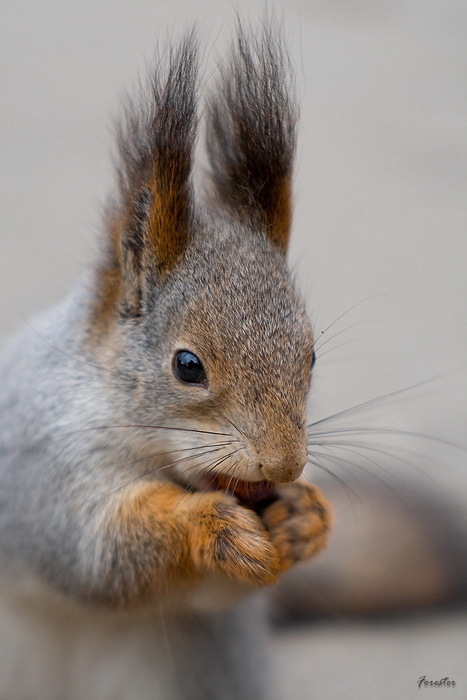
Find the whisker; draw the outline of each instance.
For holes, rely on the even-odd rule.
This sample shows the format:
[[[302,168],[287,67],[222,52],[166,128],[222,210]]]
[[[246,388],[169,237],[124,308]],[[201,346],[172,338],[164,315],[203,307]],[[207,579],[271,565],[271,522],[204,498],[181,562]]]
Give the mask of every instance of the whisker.
[[[216,470],[220,463],[225,460],[220,460],[211,465],[212,466],[204,471],[205,475],[212,474],[215,476],[209,483],[213,483],[216,475]],[[234,471],[240,462],[242,460],[237,460],[227,471],[227,475],[230,471]],[[236,450],[225,457],[230,458],[234,454],[240,450]],[[230,490],[230,486],[231,480],[228,485],[227,490]]]
[[[229,419],[224,416],[224,417],[228,422],[230,424],[242,435],[248,439],[248,435],[236,425]]]
[[[229,470],[228,469],[227,476],[229,471],[231,471],[233,472],[229,479],[229,480],[226,491],[231,491],[230,487],[233,479],[235,478],[235,474],[234,473],[235,469],[239,462],[238,462]],[[236,478],[236,483],[232,491],[233,493],[237,487],[239,482],[239,478]]]
[[[339,345],[329,348],[325,352],[321,352],[322,346],[316,348],[317,354],[317,360],[321,359],[330,353],[342,348],[350,344],[353,344],[357,342],[362,342],[362,338],[357,338],[355,339],[349,340],[339,344]]]
[[[375,323],[374,321],[361,321],[363,322],[356,323],[337,332],[333,335],[325,339],[321,344],[319,342],[323,336],[321,335],[318,340],[314,346],[314,350],[321,351],[323,347],[336,338],[345,333],[357,327],[370,324]],[[348,342],[353,342],[352,340]]]
[[[343,471],[348,472],[354,477],[355,477],[354,471],[348,467],[355,467],[354,463],[347,460],[336,455],[332,452],[332,448],[329,448],[328,452],[322,453],[316,453],[318,452],[313,453],[314,458],[318,457],[322,459],[331,461],[332,463],[341,468]]]
[[[121,425],[113,425],[97,426],[70,431],[62,434],[66,435],[97,430],[126,428],[149,429],[161,429],[196,433],[224,436],[231,438],[233,436],[227,433],[195,429],[171,426],[140,424],[123,424]]]
[[[357,462],[353,462],[342,457],[334,454],[331,447],[327,447],[331,451],[331,455],[322,454],[319,456],[326,458],[331,459],[340,466],[348,471],[348,467],[344,467],[344,465],[348,465],[353,468],[355,468],[369,475],[375,479],[391,492],[393,495],[407,506],[409,506],[409,504],[405,502],[400,493],[395,490],[390,484],[371,470],[366,468]],[[402,485],[405,483],[386,470],[382,469],[386,474],[396,480]]]
[[[201,449],[208,448],[207,451],[199,454],[189,455],[166,465],[161,466],[155,469],[164,469],[167,467],[182,461],[196,457],[216,451],[220,448],[232,444],[232,441],[226,441],[226,442],[203,445],[186,448],[176,449],[165,452],[154,453],[137,459],[131,462],[127,463],[127,466],[131,466],[140,462],[160,456],[164,456],[180,452],[193,451]]]
[[[351,492],[359,502],[361,504],[363,503],[358,496],[350,486],[342,479],[328,468],[315,460],[314,461],[309,455],[307,458],[307,462],[317,467],[326,473],[341,484],[346,490]],[[311,478],[305,473],[305,477],[311,484]],[[326,458],[326,455],[318,455],[322,456]]]
[[[30,450],[38,446],[52,437],[53,438],[65,436],[70,434],[70,431],[66,432],[55,431],[49,435],[42,435],[37,439],[28,443],[24,443],[17,447],[8,449],[4,454],[12,455],[23,452],[25,449]],[[232,436],[227,436],[232,439],[223,442],[215,443],[209,443],[205,445],[201,445],[185,448],[178,448],[154,454],[140,458],[131,463],[132,464],[151,458],[158,456],[163,456],[190,450],[195,450],[206,447],[223,446],[229,445],[233,442],[238,440]],[[108,450],[107,446],[99,448],[101,450]],[[72,431],[71,434],[72,434],[80,431]]]
[[[221,458],[210,465],[209,464],[209,468],[204,472],[207,473],[215,473],[215,469],[227,459],[228,459],[234,454],[239,451],[239,448]]]
[[[185,491],[181,496],[172,509],[167,515],[166,520],[168,520],[169,516],[175,511],[176,507],[178,507],[184,498],[190,493],[189,491]],[[142,503],[143,504],[147,503],[159,490],[169,482],[164,482],[164,483],[158,486]]]
[[[410,468],[415,470],[434,485],[438,491],[442,491],[449,500],[451,497],[451,493],[445,486],[443,482],[436,479],[428,472],[415,463],[408,461],[401,456],[389,451],[388,452],[380,450],[373,446],[363,445],[354,445],[365,451],[373,452],[387,456],[409,466]],[[427,456],[422,455],[392,445],[392,450],[403,450],[413,454],[418,457],[423,457],[426,459],[431,459]],[[431,460],[436,462],[446,468],[446,464],[437,460]],[[409,486],[404,482],[401,482],[407,487]]]
[[[349,308],[338,316],[333,322],[320,332],[320,338],[324,334],[331,328],[340,320],[356,308],[367,302],[372,300],[376,298],[384,296],[383,294],[376,294],[362,300],[356,303]]]
[[[230,472],[234,472],[241,460],[237,460],[234,464],[233,463],[224,475],[228,476]],[[234,474],[232,474],[229,479],[229,481],[225,490],[229,492],[233,493],[236,487],[236,485],[232,491],[230,487],[232,482],[232,481],[235,477],[234,478]],[[237,480],[237,485],[238,483],[238,478]]]
[[[414,431],[409,431],[397,429],[383,428],[375,428],[370,427],[366,428],[338,428],[321,431],[313,432],[309,434],[310,438],[319,437],[337,436],[347,434],[359,435],[372,434],[384,434],[400,436],[406,436],[431,441],[447,446],[452,447],[465,452],[467,448],[447,440],[431,435]],[[335,415],[312,424],[306,427],[309,428],[341,415],[342,414],[335,414]],[[346,409],[351,411],[354,409]],[[375,401],[380,400],[375,398]],[[364,406],[367,404],[361,404]],[[345,411],[341,413],[347,413]]]
[[[383,472],[403,485],[405,482],[394,474],[386,469],[380,464],[366,455],[360,453],[356,450],[352,450],[348,445],[356,447],[361,447],[357,444],[348,443],[344,444],[338,443],[328,445],[321,442],[318,446],[324,449],[340,449],[346,452],[348,452],[368,461]],[[372,450],[383,455],[393,457],[390,453],[386,453],[381,450]],[[407,462],[412,467],[416,467],[410,463]],[[335,455],[338,460],[339,456]]]
[[[218,447],[215,449],[210,449],[198,454],[185,456],[168,464],[159,466],[141,474],[139,474],[123,482],[118,485],[105,490],[89,499],[86,503],[90,502],[110,493],[115,492],[136,481],[150,475],[171,467],[181,462],[192,459],[204,456],[206,454],[211,454],[218,451]],[[153,458],[155,456],[164,455],[164,453],[157,453],[154,455],[149,455],[130,463],[130,466],[142,461]],[[200,446],[198,449],[202,448],[204,446]],[[171,452],[176,452],[179,450],[175,450]],[[193,448],[185,448],[192,450]]]
[[[156,494],[159,490],[165,486],[169,482],[164,482],[158,485],[151,494],[147,497],[143,503],[145,503]],[[188,489],[182,495],[180,499],[169,514],[170,515],[186,496],[191,493]],[[137,477],[134,479],[130,480],[130,482],[119,485],[116,490],[125,486],[135,481],[141,477]],[[234,454],[239,450],[235,450],[223,458],[225,459]],[[169,466],[168,464],[163,466]],[[156,469],[152,471],[157,471]],[[94,500],[93,498],[89,500]],[[199,493],[202,495],[202,492]]]
[[[394,453],[388,450],[381,450],[374,446],[361,443],[344,442],[338,441],[340,442],[333,442],[331,446],[346,449],[347,446],[354,447],[364,450],[377,453],[390,458],[397,460],[422,474],[426,478],[430,479],[437,487],[442,488],[442,486],[434,480],[432,476],[418,465],[405,459],[401,456]],[[400,450],[420,458],[431,459],[423,455],[407,449],[395,446],[391,446],[391,450]],[[326,446],[326,443],[313,443],[319,446]],[[359,454],[360,456],[369,460],[367,456]],[[445,465],[439,461],[439,464]],[[377,465],[381,468],[381,465]]]
[[[444,378],[446,375],[440,375],[440,376],[425,380],[404,388],[405,389],[399,389],[377,397],[343,410],[309,424],[306,428],[313,428],[318,425],[322,425],[328,421],[335,420],[344,416],[347,416],[364,409],[392,398],[398,397],[406,393],[427,385]],[[423,437],[453,445],[453,443],[431,436],[413,433],[419,437]],[[464,448],[458,445],[454,445],[454,447],[458,447],[463,450]]]
[[[203,471],[204,474],[208,472],[217,467],[220,462],[221,464],[224,459],[228,459],[230,457],[238,451],[238,449],[233,451],[227,455],[222,459],[215,461],[210,465],[214,465],[209,469]],[[172,514],[179,505],[183,499],[191,492],[187,490],[180,499],[175,505],[168,515],[168,516]],[[199,500],[201,500],[203,493],[201,490],[199,493]]]
[[[408,455],[411,455],[425,462],[430,462],[439,467],[453,471],[445,461],[442,461],[425,452],[417,452],[404,446],[404,447],[396,445],[386,445],[380,442],[380,446],[387,448],[387,452],[382,451],[382,453],[387,455],[418,470],[424,477],[431,478],[430,474],[424,470],[416,463],[410,462],[400,455],[394,453],[398,452]],[[370,443],[343,443],[371,451],[375,451],[376,447]]]
[[[227,447],[235,442],[235,440],[226,441],[217,443],[209,443],[192,447],[175,449],[165,452],[153,453],[128,463],[126,465],[133,465],[133,464],[160,456],[164,456],[176,453],[189,451],[195,453],[186,457],[180,458],[180,460],[175,460],[172,464],[189,459],[214,452],[219,451],[220,448]],[[204,450],[205,448],[206,452],[196,454],[197,450]],[[170,464],[160,466],[159,468],[163,469]]]

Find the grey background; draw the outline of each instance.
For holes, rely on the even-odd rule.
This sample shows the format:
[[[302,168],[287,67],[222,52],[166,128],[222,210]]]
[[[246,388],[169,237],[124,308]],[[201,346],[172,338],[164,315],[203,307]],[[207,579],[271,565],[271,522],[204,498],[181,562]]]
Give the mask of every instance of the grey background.
[[[390,392],[428,380],[434,381],[356,414],[352,425],[389,427],[418,432],[465,445],[466,404],[466,321],[467,40],[467,4],[462,0],[280,0],[268,3],[284,21],[295,67],[302,112],[296,175],[295,227],[290,259],[318,335],[342,315],[321,337],[309,414],[313,420]],[[0,259],[0,336],[7,336],[35,313],[61,297],[79,277],[93,253],[102,203],[112,184],[110,123],[124,91],[132,86],[153,55],[155,43],[197,21],[210,76],[234,24],[235,8],[256,21],[264,7],[262,0],[232,3],[222,0],[133,0],[32,1],[2,0],[2,243]],[[467,636],[465,616],[448,612],[439,616],[382,623],[362,623],[337,620],[283,633],[275,638],[278,674],[287,698],[376,698],[395,700],[443,693],[452,698],[467,698]],[[412,467],[396,459],[387,459],[391,470],[421,488],[439,489],[443,495],[467,507],[466,453],[451,446],[425,439],[399,437],[398,446],[410,450]],[[434,680],[448,675],[457,681],[457,688],[417,690],[416,681],[423,673]]]

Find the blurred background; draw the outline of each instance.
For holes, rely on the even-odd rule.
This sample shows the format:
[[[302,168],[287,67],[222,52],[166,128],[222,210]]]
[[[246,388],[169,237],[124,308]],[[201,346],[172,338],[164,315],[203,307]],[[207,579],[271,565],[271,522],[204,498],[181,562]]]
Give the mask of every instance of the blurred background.
[[[317,339],[317,359],[309,416],[312,423],[361,404],[365,406],[312,427],[310,479],[321,484],[336,506],[335,540],[314,567],[302,570],[277,592],[277,625],[273,638],[278,683],[284,698],[411,700],[424,692],[467,698],[467,614],[459,608],[446,609],[438,605],[461,594],[465,582],[467,517],[466,420],[467,277],[466,273],[467,173],[467,4],[460,0],[272,0],[267,5],[283,23],[295,67],[301,115],[295,186],[296,208],[290,261],[312,318]],[[154,55],[155,45],[196,22],[203,45],[207,83],[235,25],[235,11],[256,23],[263,13],[264,1],[190,0],[83,0],[75,3],[52,0],[2,0],[2,243],[0,259],[0,340],[21,327],[25,320],[62,297],[79,278],[95,250],[101,208],[112,185],[112,124],[125,90],[131,89]],[[419,677],[436,681],[448,676],[456,687],[418,689]],[[305,611],[308,622],[283,624]],[[376,397],[401,392],[373,403]]]

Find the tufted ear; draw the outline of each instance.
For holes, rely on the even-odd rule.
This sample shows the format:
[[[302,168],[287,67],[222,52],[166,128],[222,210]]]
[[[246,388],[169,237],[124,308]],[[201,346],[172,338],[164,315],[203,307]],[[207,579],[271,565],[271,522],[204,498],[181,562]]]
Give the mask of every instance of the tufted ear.
[[[238,22],[237,38],[228,63],[220,69],[221,76],[217,89],[210,98],[207,111],[207,149],[211,165],[212,195],[217,206],[226,207],[233,216],[243,222],[262,229],[283,252],[287,248],[292,216],[292,172],[296,141],[295,132],[298,111],[289,86],[289,65],[281,37],[266,23],[261,33],[257,36],[247,35]]]
[[[140,102],[127,101],[124,122],[118,127],[118,153],[119,199],[109,210],[107,221],[109,236],[108,254],[98,274],[100,309],[106,316],[113,306],[118,306],[121,314],[136,317],[143,312],[147,287],[165,279],[175,267],[189,244],[192,229],[193,201],[191,178],[193,151],[196,134],[197,118],[196,111],[197,75],[196,44],[192,33],[175,49],[169,51],[165,63],[161,62]]]

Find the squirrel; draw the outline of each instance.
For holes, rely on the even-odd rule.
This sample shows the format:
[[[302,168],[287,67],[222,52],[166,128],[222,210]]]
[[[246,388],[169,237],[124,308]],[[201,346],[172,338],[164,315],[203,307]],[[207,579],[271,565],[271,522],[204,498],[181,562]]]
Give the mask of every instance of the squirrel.
[[[107,209],[101,251],[92,270],[70,296],[12,342],[0,361],[0,541],[3,635],[0,669],[0,698],[7,700],[65,700],[169,698],[259,700],[273,696],[262,667],[264,614],[254,592],[277,581],[284,571],[324,549],[331,523],[330,506],[317,488],[300,477],[307,460],[306,407],[315,355],[311,325],[285,263],[292,218],[292,176],[296,139],[297,108],[290,85],[288,61],[280,34],[268,24],[257,35],[238,28],[229,60],[220,67],[216,89],[209,95],[204,115],[209,173],[202,193],[196,191],[193,172],[198,120],[197,40],[189,33],[157,67],[139,104],[128,101],[124,120],[118,131],[118,192]]]

